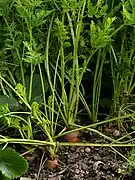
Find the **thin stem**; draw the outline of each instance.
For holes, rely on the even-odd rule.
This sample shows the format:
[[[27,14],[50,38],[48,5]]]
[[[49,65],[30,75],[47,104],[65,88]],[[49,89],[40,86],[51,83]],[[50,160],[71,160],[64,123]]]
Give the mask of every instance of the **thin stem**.
[[[76,74],[76,93],[75,91],[76,95],[76,99],[75,110],[73,118],[73,121],[77,120],[76,119],[77,114],[78,110],[79,98],[80,85],[79,72],[80,71],[78,59],[78,49],[80,37],[82,28],[82,23],[84,12],[85,7],[86,3],[86,1],[84,1],[84,3],[81,15],[79,12],[78,17],[78,24],[76,30],[76,40],[75,45],[74,49],[75,47],[74,55],[74,59],[76,63],[76,70],[75,68]]]
[[[40,76],[42,88],[43,98],[44,104],[44,108],[47,119],[48,119],[48,115],[46,106],[46,102],[45,89],[43,77],[40,64],[38,64]]]
[[[33,64],[31,62],[31,72],[30,81],[29,94],[29,103],[31,100],[32,92],[33,78],[33,73],[34,75],[33,68]]]
[[[79,147],[83,146],[84,147],[88,146],[93,147],[135,147],[135,144],[98,144],[83,142],[85,143],[76,143],[62,142],[57,142],[57,146],[81,146]]]
[[[114,31],[113,32],[110,36],[111,37],[112,37],[118,33],[126,24],[122,24],[121,26]]]
[[[55,99],[57,103],[56,96],[55,98],[56,94],[55,96],[56,88],[57,77],[58,65],[60,56],[60,52],[59,51],[57,58],[55,70],[54,78],[53,85],[52,100],[52,107],[53,111],[50,112],[52,112],[51,115],[51,122],[52,120],[51,125],[51,129],[52,137],[54,137],[56,129],[57,123],[59,116],[59,112],[61,111],[59,111],[61,107],[61,105],[58,105],[58,109],[57,116],[53,116],[56,114],[54,114],[55,104]],[[55,119],[55,125],[54,122],[54,117]]]
[[[101,53],[101,49],[99,49],[98,54],[96,65],[94,79],[93,90],[93,94],[92,98],[93,96],[92,101],[92,120],[94,124],[97,120],[97,114],[96,110],[98,105],[96,100],[97,94],[98,82],[98,78],[97,77],[99,73],[100,61]]]
[[[3,83],[1,79],[0,82],[1,89],[4,95],[6,95],[8,98],[9,96],[6,91],[3,85]]]
[[[4,116],[10,116],[10,115],[19,114],[23,114],[30,115],[32,113],[28,112],[11,112],[4,114]],[[3,117],[3,115],[1,115],[0,114],[0,118]]]
[[[8,68],[8,72],[11,78],[14,85],[16,86],[16,82],[10,70]]]
[[[42,145],[50,145],[54,146],[57,144],[54,142],[50,142],[37,140],[25,139],[19,139],[7,138],[3,138],[5,139],[0,139],[0,143],[9,143],[20,144],[35,145],[35,146]]]
[[[50,142],[37,140],[25,139],[15,139],[2,138],[4,139],[0,139],[0,143],[7,143],[22,144],[33,145],[37,146],[39,145],[41,146],[48,145],[56,147],[56,145],[59,146],[81,146],[79,147],[83,146],[86,147],[84,146],[97,147],[135,147],[135,144],[103,144],[99,143],[101,144],[87,143],[88,142],[81,143],[77,143],[61,142]]]
[[[84,106],[86,111],[87,111],[88,114],[90,119],[92,119],[92,114],[90,109],[82,93],[81,92],[80,90],[80,99],[82,102]]]
[[[114,148],[112,146],[111,149],[121,156],[123,158],[129,163],[131,162],[127,159],[129,158],[127,158],[122,154]]]
[[[50,37],[51,29],[54,17],[54,14],[53,14],[49,27],[47,38],[46,46],[45,53],[45,61],[44,62],[47,75],[49,84],[52,92],[53,92],[53,88],[50,74],[49,63],[49,45]]]

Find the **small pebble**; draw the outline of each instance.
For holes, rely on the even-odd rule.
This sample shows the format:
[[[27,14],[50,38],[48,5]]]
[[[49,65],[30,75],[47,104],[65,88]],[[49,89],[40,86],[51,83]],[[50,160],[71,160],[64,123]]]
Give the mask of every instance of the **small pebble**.
[[[85,171],[81,170],[81,174],[85,174]]]
[[[70,149],[72,153],[73,152],[75,151],[75,147],[71,147]]]
[[[76,179],[78,179],[78,175],[76,173],[74,177]]]
[[[104,170],[108,170],[109,168],[107,164],[104,164],[103,168]]]
[[[94,161],[90,160],[89,159],[89,164],[94,164]]]
[[[90,148],[88,147],[86,147],[85,150],[86,153],[89,153],[90,152]]]
[[[85,170],[87,169],[87,165],[83,163],[82,164],[82,169]]]
[[[94,158],[94,160],[101,160],[101,157],[98,155],[96,155],[92,158]]]
[[[105,173],[109,175],[109,174],[112,172],[108,171]]]
[[[79,169],[76,169],[75,172],[77,174],[81,173],[80,172]]]
[[[75,158],[78,158],[79,156],[78,152],[76,155],[75,153]]]
[[[81,173],[81,177],[83,177],[85,175]]]
[[[116,137],[120,136],[120,131],[119,130],[115,130],[113,133],[114,136]]]
[[[84,153],[84,149],[79,150],[83,153]]]
[[[112,180],[112,176],[111,175],[107,175],[106,178],[108,180]]]

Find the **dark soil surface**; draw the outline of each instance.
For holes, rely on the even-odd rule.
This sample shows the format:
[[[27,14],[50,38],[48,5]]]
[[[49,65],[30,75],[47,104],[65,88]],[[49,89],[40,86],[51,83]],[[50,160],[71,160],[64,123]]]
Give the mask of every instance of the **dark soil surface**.
[[[100,147],[76,147],[72,146],[74,147],[59,147],[57,151],[57,155],[59,160],[59,166],[57,169],[51,170],[47,170],[45,166],[45,162],[47,161],[47,154],[39,151],[34,153],[31,157],[32,158],[28,157],[26,158],[29,159],[30,165],[30,171],[28,175],[25,175],[25,177],[29,177],[33,180],[135,180],[135,176],[131,176],[128,172],[128,164],[126,160],[113,149],[106,147],[108,148]],[[93,139],[91,139],[92,142],[99,143],[108,143],[103,138],[92,135]],[[116,150],[127,157],[127,153],[131,149],[125,148],[117,148]]]

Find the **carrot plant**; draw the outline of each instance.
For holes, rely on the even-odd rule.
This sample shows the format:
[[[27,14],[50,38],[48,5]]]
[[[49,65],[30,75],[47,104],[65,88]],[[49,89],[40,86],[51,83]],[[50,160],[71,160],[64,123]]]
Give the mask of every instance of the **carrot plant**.
[[[94,78],[93,87],[92,98],[92,102],[87,103],[85,99],[81,93],[80,92],[80,97],[83,104],[89,116],[93,123],[97,122],[98,121],[99,105],[102,81],[102,75],[105,62],[107,57],[108,45],[110,45],[113,40],[114,35],[116,35],[123,26],[123,24],[119,27],[115,29],[115,23],[116,19],[115,14],[119,8],[119,4],[115,7],[113,7],[113,3],[112,1],[112,5],[107,3],[98,1],[95,5],[90,1],[88,1],[87,6],[88,10],[88,14],[87,14],[90,19],[91,23],[90,24],[90,45],[91,50],[89,50],[97,53],[94,57],[91,57],[91,61],[87,61],[90,65],[87,68],[95,61],[95,69],[93,73]],[[94,16],[96,17],[98,21],[95,21]]]
[[[64,122],[67,127],[70,127],[76,120],[78,110],[79,100],[79,94],[82,76],[81,72],[81,68],[85,65],[85,60],[83,64],[79,64],[79,59],[80,53],[79,55],[80,43],[82,34],[83,26],[83,21],[86,3],[86,1],[87,0],[70,2],[71,1],[66,1],[66,0],[62,2],[63,11],[62,9],[62,20],[56,19],[56,25],[58,38],[58,42],[60,47],[60,71],[58,71],[58,76],[60,81],[61,87],[61,107],[64,114]],[[68,24],[65,25],[65,20],[68,19]],[[67,89],[67,85],[69,85],[69,89]]]
[[[61,20],[57,19],[56,20],[57,29],[58,41],[60,48],[60,57],[61,61],[60,68],[61,70],[58,75],[60,80],[61,85],[61,89],[62,95],[61,93],[62,106],[64,114],[64,121],[67,126],[71,126],[75,121],[77,117],[78,107],[80,98],[89,113],[89,115],[93,122],[97,122],[98,106],[99,101],[101,85],[102,73],[104,61],[106,54],[106,50],[103,50],[108,44],[111,40],[113,30],[113,22],[115,21],[115,17],[105,17],[103,21],[103,28],[99,24],[95,24],[94,19],[92,22],[93,13],[92,15],[91,9],[96,9],[94,13],[98,18],[102,17],[107,10],[107,5],[99,4],[99,0],[95,6],[89,1],[88,2],[84,1],[75,1],[71,3],[70,1],[63,1],[62,6],[63,7],[62,12],[63,12]],[[84,75],[88,68],[88,66],[91,62],[94,55],[98,50],[98,56],[96,64],[95,76],[94,81],[93,91],[92,110],[88,108],[87,104],[83,96],[82,80]],[[86,28],[85,21],[85,17],[90,18],[91,23],[90,24],[90,32],[87,34],[85,28]],[[89,36],[90,42],[86,42],[85,35]],[[68,19],[68,23],[65,24],[65,19]],[[68,84],[70,84],[69,89],[66,89]],[[69,67],[69,63],[71,64],[69,71],[67,68]],[[99,11],[100,8],[104,11]],[[87,12],[84,11],[88,8]],[[86,43],[90,43],[87,46]],[[68,35],[71,34],[71,36]]]
[[[113,101],[112,105],[111,112],[115,114],[116,112],[120,117],[122,113],[126,113],[126,109],[131,110],[129,111],[133,112],[134,96],[134,89],[135,85],[134,80],[135,73],[134,52],[134,21],[134,15],[135,11],[134,2],[132,1],[122,1],[122,6],[123,10],[122,13],[124,28],[119,37],[116,37],[117,45],[116,43],[112,43],[110,47],[110,52],[111,70],[112,74],[114,91],[113,92]],[[121,121],[117,124],[122,125],[122,121]]]
[[[42,30],[42,27],[46,21],[46,17],[50,15],[54,10],[43,10],[43,8],[40,9],[41,5],[44,5],[42,1],[35,0],[31,1],[27,1],[14,0],[12,7],[16,13],[16,21],[21,22],[18,27],[17,25],[16,31],[18,30],[22,36],[22,41],[19,46],[15,46],[16,36],[14,35],[15,27],[12,30],[12,21],[10,22],[7,17],[3,16],[3,21],[5,21],[6,26],[7,35],[10,40],[11,45],[10,46],[9,52],[11,51],[13,59],[16,58],[19,63],[18,66],[20,68],[20,72],[21,78],[16,78],[11,72],[12,78],[9,79],[1,73],[0,77],[1,83],[1,87],[7,87],[2,89],[3,93],[9,97],[9,92],[14,95],[18,100],[21,108],[27,110],[24,112],[10,112],[7,104],[1,106],[1,115],[5,117],[5,123],[10,127],[17,129],[21,135],[22,139],[32,139],[36,137],[34,132],[37,127],[40,127],[45,137],[46,141],[53,143],[53,139],[56,129],[57,122],[59,114],[54,108],[54,102],[55,76],[54,79],[53,86],[52,90],[50,94],[46,95],[47,89],[47,77],[50,84],[48,72],[46,71],[48,67],[42,68],[44,61],[47,65],[47,54],[50,32],[53,20],[52,17],[49,27],[46,32],[44,37],[46,42],[46,46],[45,53],[42,52],[43,50],[42,44],[39,44],[36,36],[36,29],[40,27]],[[35,101],[34,92],[34,81],[38,79],[39,87],[35,87],[35,88],[40,89],[40,99],[43,98],[43,99],[40,103]],[[55,146],[50,146],[49,152],[51,157],[55,155]],[[42,101],[43,103],[44,110],[42,111],[39,109],[42,107]],[[31,71],[26,75],[28,67]],[[17,28],[23,28],[21,33]],[[18,79],[22,82],[17,83]],[[57,118],[54,121],[54,116]],[[38,71],[39,76],[36,75]],[[45,78],[45,73],[47,75]]]

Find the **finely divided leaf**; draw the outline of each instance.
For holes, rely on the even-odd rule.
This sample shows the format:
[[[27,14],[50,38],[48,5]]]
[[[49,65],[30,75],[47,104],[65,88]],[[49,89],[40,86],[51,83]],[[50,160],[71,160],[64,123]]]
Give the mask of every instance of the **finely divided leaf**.
[[[8,106],[8,104],[5,104],[1,105],[0,103],[0,115],[3,115],[10,112]]]

